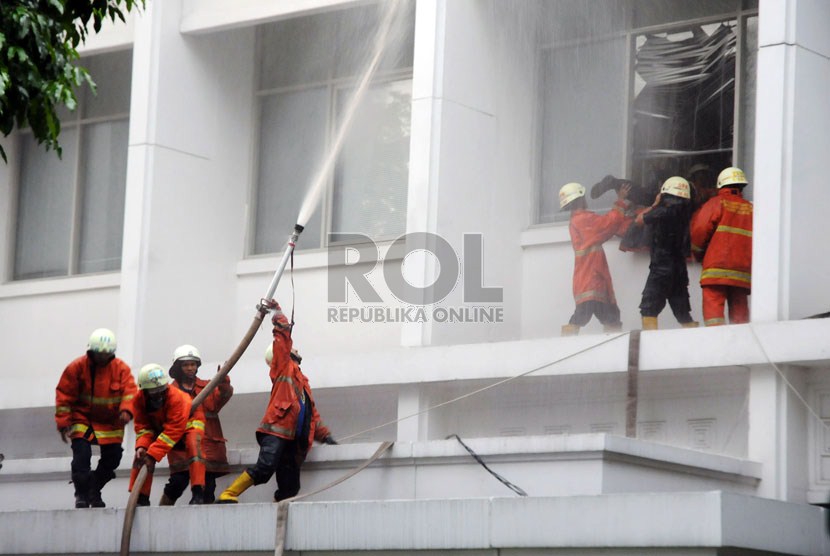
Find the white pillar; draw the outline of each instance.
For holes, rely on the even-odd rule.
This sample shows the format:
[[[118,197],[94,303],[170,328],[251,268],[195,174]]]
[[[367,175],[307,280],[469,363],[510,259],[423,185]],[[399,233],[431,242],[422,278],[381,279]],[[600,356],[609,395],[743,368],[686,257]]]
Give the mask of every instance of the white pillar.
[[[398,398],[398,411],[397,416],[399,420],[397,424],[397,441],[408,442],[414,442],[426,440],[426,416],[422,415],[409,417],[416,414],[421,410],[421,389],[419,384],[406,384],[399,387]]]

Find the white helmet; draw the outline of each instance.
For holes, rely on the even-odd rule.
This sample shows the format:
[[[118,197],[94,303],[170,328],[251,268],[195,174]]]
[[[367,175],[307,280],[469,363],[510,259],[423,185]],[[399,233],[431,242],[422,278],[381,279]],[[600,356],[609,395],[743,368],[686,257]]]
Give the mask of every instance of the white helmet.
[[[201,365],[201,359],[199,350],[194,345],[185,344],[176,348],[173,355],[173,363],[180,361],[193,361],[197,362],[197,365]]]
[[[734,186],[744,186],[748,184],[745,174],[740,168],[734,167],[728,167],[719,174],[717,182],[717,188],[719,189],[723,187]]]
[[[104,328],[100,328],[93,331],[90,336],[88,341],[87,350],[93,352],[109,354],[114,354],[117,346],[115,334],[111,330]]]
[[[264,356],[266,364],[270,367],[273,357],[273,344],[269,344],[265,352]]]
[[[674,176],[667,179],[662,186],[660,192],[662,194],[667,194],[686,199],[690,199],[690,186],[687,180],[678,176]]]
[[[167,374],[163,368],[160,365],[153,363],[142,366],[138,374],[138,387],[142,390],[149,390],[159,388],[169,384],[169,379]]]
[[[559,197],[560,209],[563,209],[573,201],[584,196],[586,192],[585,187],[580,184],[575,182],[571,182],[566,184],[560,188]]]

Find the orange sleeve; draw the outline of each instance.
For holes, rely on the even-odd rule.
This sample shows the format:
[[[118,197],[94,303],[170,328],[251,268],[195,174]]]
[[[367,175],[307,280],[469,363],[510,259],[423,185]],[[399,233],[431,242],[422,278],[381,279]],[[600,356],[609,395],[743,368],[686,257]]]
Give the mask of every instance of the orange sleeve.
[[[150,422],[145,409],[146,406],[143,393],[139,392],[133,399],[131,410],[134,418],[134,427],[136,435],[136,441],[135,448],[148,448],[152,443],[155,437],[155,432]]]
[[[720,219],[722,206],[719,197],[715,197],[703,205],[692,217],[690,228],[691,247],[692,253],[696,260],[702,261],[706,250]]]
[[[609,212],[603,215],[598,214],[586,211],[581,229],[581,245],[578,249],[584,249],[593,246],[602,244],[613,237],[617,233],[625,219],[626,202],[618,200]]]
[[[191,405],[191,400],[189,396],[169,386],[166,404],[169,404],[165,422],[162,431],[146,451],[155,461],[161,461],[173,447],[184,435],[189,417]]]
[[[78,376],[80,372],[81,364],[80,360],[73,360],[65,369],[62,374],[56,389],[56,402],[55,419],[58,430],[71,426],[71,420],[72,408],[77,402],[79,395],[79,391]]]
[[[120,366],[120,378],[122,386],[122,399],[120,404],[119,411],[126,411],[132,414],[133,412],[133,401],[137,393],[137,388],[130,368],[127,364],[122,362]]]

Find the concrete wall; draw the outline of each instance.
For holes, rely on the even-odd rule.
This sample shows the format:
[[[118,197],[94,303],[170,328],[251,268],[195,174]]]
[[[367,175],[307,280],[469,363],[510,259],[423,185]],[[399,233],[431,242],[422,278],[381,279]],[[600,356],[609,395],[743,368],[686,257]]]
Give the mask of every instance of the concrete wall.
[[[830,194],[824,184],[824,155],[830,147],[830,109],[822,96],[830,78],[830,42],[822,31],[830,20],[830,6],[820,1],[779,2],[761,0],[760,6],[756,136],[756,158],[755,221],[765,225],[755,227],[752,311],[754,320],[768,320],[799,318],[825,312],[830,305],[830,293],[812,277],[828,275],[830,264],[815,247],[816,231],[824,228],[825,216],[830,208]]]

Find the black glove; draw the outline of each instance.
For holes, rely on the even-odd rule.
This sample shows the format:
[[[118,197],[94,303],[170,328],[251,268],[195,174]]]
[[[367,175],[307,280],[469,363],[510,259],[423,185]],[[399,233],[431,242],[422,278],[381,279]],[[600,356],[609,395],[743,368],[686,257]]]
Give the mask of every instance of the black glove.
[[[337,445],[338,443],[331,435],[327,435],[322,441],[322,443],[329,445]]]

